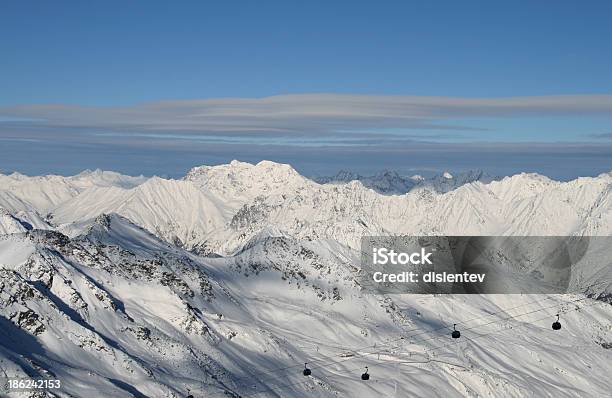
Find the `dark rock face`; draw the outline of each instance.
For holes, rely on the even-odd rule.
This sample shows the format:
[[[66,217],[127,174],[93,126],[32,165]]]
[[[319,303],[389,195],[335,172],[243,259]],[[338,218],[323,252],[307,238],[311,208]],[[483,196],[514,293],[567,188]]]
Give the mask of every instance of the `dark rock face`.
[[[26,330],[36,336],[42,334],[46,330],[45,326],[41,323],[39,319],[39,315],[29,308],[27,311],[19,312],[10,318],[10,319],[14,324],[22,329]]]

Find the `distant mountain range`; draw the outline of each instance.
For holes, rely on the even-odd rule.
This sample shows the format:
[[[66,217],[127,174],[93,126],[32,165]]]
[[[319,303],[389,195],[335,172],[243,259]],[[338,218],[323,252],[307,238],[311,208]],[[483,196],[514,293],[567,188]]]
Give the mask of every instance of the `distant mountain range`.
[[[443,193],[448,192],[468,183],[479,181],[483,183],[488,183],[492,181],[502,179],[499,177],[493,177],[480,170],[475,170],[453,174],[448,171],[428,178],[418,175],[406,176],[400,175],[397,171],[387,170],[382,171],[370,176],[363,176],[349,171],[343,170],[331,177],[313,177],[314,181],[324,184],[338,184],[347,183],[353,181],[359,181],[364,187],[372,189],[381,194],[403,194],[417,188],[428,188],[438,193]]]
[[[322,184],[302,176],[288,165],[264,161],[255,165],[235,161],[228,165],[195,167],[180,180],[123,176],[112,172],[85,172],[73,177],[52,176],[28,177],[18,174],[0,175],[0,206],[21,220],[38,228],[47,226],[73,235],[101,213],[118,213],[168,241],[189,249],[196,248],[221,254],[231,254],[263,229],[276,228],[296,238],[331,239],[355,248],[361,236],[390,233],[417,234],[494,235],[608,235],[612,233],[610,218],[612,174],[581,178],[567,182],[559,182],[537,174],[522,174],[495,180],[481,172],[466,173],[455,177],[441,175],[429,179],[405,178],[390,172],[381,173],[378,177],[356,177],[345,173]],[[399,185],[405,187],[408,193],[396,195],[387,194]],[[406,181],[415,181],[410,190]]]

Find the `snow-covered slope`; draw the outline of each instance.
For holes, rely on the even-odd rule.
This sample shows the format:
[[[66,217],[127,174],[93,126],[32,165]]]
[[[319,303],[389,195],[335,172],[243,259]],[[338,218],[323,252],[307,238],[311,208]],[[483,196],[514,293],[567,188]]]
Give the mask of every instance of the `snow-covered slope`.
[[[94,170],[86,170],[74,176],[68,177],[69,182],[80,191],[94,186],[101,187],[107,187],[114,186],[129,189],[137,186],[147,181],[149,178],[142,176],[129,176],[111,171],[105,171],[98,169]]]
[[[220,234],[230,213],[223,202],[188,181],[166,180],[154,176],[146,182],[132,189],[125,189],[117,187],[94,187],[86,190],[81,194],[57,207],[52,214],[52,220],[59,224],[93,219],[101,213],[115,212],[129,218],[132,221],[170,242],[179,244],[188,243],[193,245],[205,243],[210,235]]]
[[[481,395],[504,396],[603,396],[608,390],[607,376],[612,369],[607,346],[612,341],[611,306],[590,299],[571,304],[577,298],[548,296],[482,297],[380,296],[364,294],[354,282],[356,268],[350,251],[333,241],[304,241],[270,232],[259,234],[232,258],[202,258],[162,241],[119,215],[101,215],[79,236],[72,239],[53,231],[34,231],[0,237],[0,313],[3,324],[0,342],[0,363],[15,376],[61,378],[64,396],[153,397],[289,396],[302,397],[361,397],[414,394],[418,396],[460,396]],[[448,323],[456,322],[459,314],[465,340],[457,343],[448,336]],[[562,313],[563,333],[553,332],[548,328],[556,312]],[[314,375],[305,379],[299,367],[308,361]],[[366,384],[358,377],[367,365],[373,378]]]
[[[89,172],[73,177],[46,177],[0,176],[0,289],[0,367],[7,375],[60,377],[64,386],[58,396],[245,397],[511,396],[600,397],[610,393],[609,375],[612,371],[612,307],[607,303],[612,285],[608,268],[583,270],[576,285],[596,300],[579,295],[445,296],[368,294],[359,284],[358,242],[363,235],[410,234],[507,235],[610,235],[612,231],[612,174],[560,183],[535,174],[522,174],[490,182],[475,177],[446,190],[441,179],[438,185],[420,185],[401,195],[382,194],[358,181],[322,185],[300,175],[289,166],[264,161],[255,165],[236,161],[227,165],[194,167],[183,180],[129,178],[106,172]],[[464,337],[458,341],[448,337],[453,323],[457,323]],[[558,312],[564,329],[554,332],[549,327]],[[358,377],[368,365],[372,378],[366,383]],[[314,374],[305,378],[301,371],[307,361]]]
[[[9,175],[0,174],[0,205],[13,211],[22,210],[31,206],[38,210],[41,214],[45,214],[51,209],[71,198],[76,196],[85,189],[96,186],[101,187],[114,186],[126,188],[132,188],[146,181],[146,177],[132,177],[113,172],[97,170],[93,171],[87,170],[75,176],[67,177],[55,175],[41,176],[28,176],[18,173],[13,173]]]
[[[26,224],[13,215],[7,210],[1,207],[0,208],[0,235],[8,234],[19,233],[27,231]]]

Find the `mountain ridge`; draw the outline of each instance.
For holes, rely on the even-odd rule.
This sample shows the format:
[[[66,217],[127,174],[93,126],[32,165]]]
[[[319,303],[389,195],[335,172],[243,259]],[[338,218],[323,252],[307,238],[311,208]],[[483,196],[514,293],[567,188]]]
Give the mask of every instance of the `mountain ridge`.
[[[351,396],[369,397],[416,394],[424,397],[433,390],[449,396],[603,396],[610,389],[605,377],[612,371],[607,350],[612,344],[610,271],[606,268],[587,270],[576,283],[584,296],[565,295],[461,296],[372,294],[359,285],[361,236],[406,234],[609,235],[612,227],[612,174],[560,183],[539,175],[521,174],[490,182],[473,181],[443,193],[424,186],[400,195],[381,194],[357,181],[339,184],[320,184],[298,174],[289,164],[234,162],[228,165],[195,167],[181,180],[152,177],[141,182],[99,172],[81,174],[80,181],[18,176],[18,182],[0,186],[0,367],[13,376],[61,378],[63,389],[57,396],[160,397],[285,396],[325,398]],[[453,323],[458,323],[464,339],[456,343],[448,337]],[[563,326],[561,334],[549,329],[555,313],[560,313]],[[358,378],[365,365],[372,371],[371,384]],[[307,378],[302,375],[303,362],[310,362],[314,374]]]
[[[125,187],[123,178],[112,175],[118,184],[94,183],[79,191],[73,186],[64,184],[59,195],[54,177],[48,185],[36,176],[30,185],[23,182],[27,177],[20,176],[21,190],[0,189],[0,205],[13,212],[25,210],[53,224],[71,234],[78,232],[78,223],[93,219],[101,213],[119,213],[168,241],[190,248],[199,247],[202,252],[232,253],[261,228],[273,226],[301,238],[332,238],[356,248],[360,236],[393,233],[410,234],[537,235],[610,234],[612,226],[589,219],[606,215],[612,177],[609,173],[594,177],[585,177],[567,182],[559,182],[537,174],[524,173],[488,182],[471,181],[449,190],[432,189],[424,185],[401,195],[383,195],[366,187],[358,180],[340,184],[320,184],[300,175],[291,166],[265,161],[254,164],[235,161],[227,165],[194,167],[180,180],[151,177],[133,186]]]

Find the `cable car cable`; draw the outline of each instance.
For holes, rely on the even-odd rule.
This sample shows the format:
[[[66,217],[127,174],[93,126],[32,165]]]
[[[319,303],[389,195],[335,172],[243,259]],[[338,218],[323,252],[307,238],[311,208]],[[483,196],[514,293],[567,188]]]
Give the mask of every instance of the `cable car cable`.
[[[377,348],[377,346],[387,346],[398,341],[405,340],[405,337],[413,337],[428,333],[446,329],[449,327],[445,325],[434,329],[422,330],[422,328],[416,328],[405,331],[402,333],[409,333],[415,331],[420,331],[420,333],[413,334],[409,336],[403,336],[399,338],[392,339],[382,343],[375,343],[371,345],[350,349],[349,347],[348,351],[357,351],[369,348]],[[503,313],[527,306],[533,304],[551,300],[555,296],[549,296],[545,298],[536,300],[513,307],[499,310],[495,312],[472,318],[465,321],[457,322],[457,324],[463,324],[468,323],[502,313]],[[254,378],[259,375],[263,375],[273,373],[298,367],[302,365],[290,365],[288,366],[263,371],[255,372],[249,375],[237,377],[235,380],[249,379]],[[318,359],[310,360],[309,363],[316,363],[336,357],[338,354],[321,356]]]
[[[430,350],[426,350],[426,352],[431,352],[436,351],[440,349],[475,340],[476,339],[489,336],[496,333],[502,333],[506,331],[495,331],[489,333],[470,338],[466,338],[463,342],[455,343],[450,343]],[[270,390],[274,390],[287,387],[300,385],[310,383],[308,382],[300,382],[298,383],[290,383],[282,385],[271,386],[265,389],[267,391],[260,391],[245,395],[241,396],[248,397],[264,393]],[[521,325],[519,325],[513,328],[514,329],[527,326],[528,324],[537,322],[549,319],[549,315],[545,317],[536,320],[532,320]],[[584,307],[577,308],[565,310],[565,313],[568,313],[572,311],[577,311],[583,308],[593,306],[601,303],[599,302],[595,302]],[[413,363],[415,364],[433,362],[443,362],[445,361],[433,360],[429,360],[424,362],[401,362],[407,364]],[[362,368],[355,368],[344,372],[352,372]],[[581,300],[574,300],[576,301],[567,302],[565,303],[569,303],[576,302]],[[454,364],[450,364],[456,366],[461,366]]]
[[[465,330],[472,330],[501,321],[513,319],[542,311],[562,305],[570,304],[589,299],[588,297],[583,297],[575,300],[565,301],[551,306],[545,307],[530,311],[524,313],[495,320],[487,323],[474,326],[473,327],[464,329]],[[357,358],[379,353],[380,353],[386,350],[377,350],[377,351],[362,353],[358,353],[354,356],[340,360],[331,361],[311,367],[314,368],[320,368],[346,362]],[[424,339],[420,339],[411,343],[420,343],[440,338],[442,336],[434,336]],[[285,376],[281,375],[276,375],[259,381],[261,382],[280,378]],[[446,326],[438,329],[446,329],[449,327]],[[431,351],[425,349],[424,353],[431,352]],[[294,365],[286,368],[287,369],[296,367]],[[426,332],[432,331],[430,330]]]

